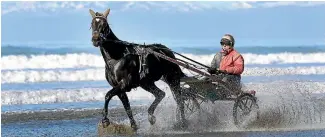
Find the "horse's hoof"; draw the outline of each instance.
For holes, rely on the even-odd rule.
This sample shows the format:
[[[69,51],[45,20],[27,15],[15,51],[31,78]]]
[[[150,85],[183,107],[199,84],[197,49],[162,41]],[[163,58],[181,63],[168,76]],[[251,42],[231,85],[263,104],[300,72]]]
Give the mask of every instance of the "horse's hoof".
[[[188,121],[186,120],[184,121],[180,121],[174,124],[174,129],[183,130],[187,129],[188,127]]]
[[[137,125],[136,124],[132,124],[131,127],[133,130],[133,131],[137,131],[139,129]]]
[[[104,118],[102,121],[102,124],[103,128],[108,127],[109,124],[110,126],[110,122],[108,118]]]
[[[148,119],[151,125],[155,124],[156,120],[156,117],[154,115],[150,115],[149,113],[148,118]]]
[[[181,129],[187,129],[188,127],[188,122],[186,121],[187,122],[182,122],[181,127]]]

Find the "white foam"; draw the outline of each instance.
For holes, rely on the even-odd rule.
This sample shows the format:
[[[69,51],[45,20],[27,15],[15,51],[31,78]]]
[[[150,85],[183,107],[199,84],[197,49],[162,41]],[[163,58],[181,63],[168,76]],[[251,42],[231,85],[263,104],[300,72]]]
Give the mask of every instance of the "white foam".
[[[245,64],[279,64],[298,63],[325,63],[325,53],[306,53],[308,54],[302,53],[286,53],[266,54],[257,54],[247,53],[242,55],[244,58]],[[210,66],[212,60],[214,56],[214,54],[208,55],[204,55],[186,54],[182,54],[185,56],[189,58],[202,63],[206,65]]]
[[[271,76],[288,75],[304,75],[321,74],[325,74],[325,66],[311,66],[309,67],[296,67],[278,68],[262,68],[256,67],[250,68],[246,68],[244,72],[243,76]]]
[[[2,105],[25,104],[33,104],[56,103],[71,102],[94,101],[104,101],[105,95],[110,88],[84,88],[80,89],[64,89],[48,90],[26,91],[1,91],[1,101]],[[285,82],[287,83],[279,82],[271,82],[269,83],[256,83],[246,84],[244,90],[249,89],[253,89],[257,91],[257,96],[268,95],[275,97],[277,94],[284,95],[292,94],[299,95],[309,94],[316,93],[325,93],[325,82]],[[145,100],[153,100],[154,96],[150,93],[140,88],[135,89],[130,92],[127,92],[130,101]],[[172,99],[173,97],[171,92],[167,84],[161,81],[157,81],[156,84],[161,90],[165,91],[166,95],[165,99]],[[112,98],[117,101],[118,99],[116,96]],[[324,95],[322,96],[317,96],[320,98],[325,97]]]
[[[21,55],[22,56],[7,56],[1,57],[1,64],[3,70],[10,69],[30,69],[41,68],[45,69],[54,68],[70,68],[93,67],[104,67],[104,62],[101,55],[88,54],[84,53],[78,54],[56,55],[33,55],[29,57]],[[266,54],[254,54],[248,53],[243,55],[245,59],[245,64],[268,64],[277,63],[281,64],[290,63],[325,63],[325,53],[310,53],[306,54],[302,53],[288,53]],[[200,62],[209,66],[215,54],[206,55],[182,54],[192,59]],[[176,56],[180,58],[182,57]]]
[[[96,69],[75,70],[71,71],[67,70],[44,70],[40,71],[34,70],[14,70],[6,71],[2,72],[1,79],[1,83],[18,83],[39,82],[62,81],[75,81],[98,80],[105,80],[105,72],[104,68],[94,68]],[[304,75],[321,74],[325,74],[325,66],[312,66],[308,67],[299,67],[277,68],[262,68],[256,67],[250,68],[246,68],[242,76],[268,76],[291,75]],[[182,68],[183,72],[189,76],[197,74],[186,69]]]
[[[23,55],[17,56],[12,56],[14,55],[1,57],[1,62],[2,68],[3,70],[10,69],[27,69],[25,68],[31,69],[40,68],[44,69],[55,68],[72,68],[93,67],[104,67],[104,63],[102,57],[98,55],[81,53],[79,54],[55,55],[33,55],[29,57]]]
[[[2,83],[18,83],[35,82],[39,82],[60,81],[73,81],[94,80],[105,80],[104,69],[87,69],[87,70],[67,71],[62,70],[56,71],[52,70],[40,71],[33,71],[35,70],[27,71],[18,71],[16,70],[12,71],[2,72],[1,79],[2,79]]]
[[[68,89],[48,90],[26,91],[2,91],[1,94],[2,97],[1,100],[2,105],[23,104],[35,104],[54,103],[71,102],[94,101],[104,101],[105,95],[111,88],[83,88],[81,89]],[[144,90],[140,87],[136,89],[131,90],[133,91],[131,92],[127,92],[130,101],[131,100],[153,100],[154,96],[150,93]],[[169,91],[166,95],[167,98],[171,96],[169,89],[166,84],[160,81],[155,82],[159,88],[165,91]],[[112,99],[115,100],[119,98],[116,96]]]

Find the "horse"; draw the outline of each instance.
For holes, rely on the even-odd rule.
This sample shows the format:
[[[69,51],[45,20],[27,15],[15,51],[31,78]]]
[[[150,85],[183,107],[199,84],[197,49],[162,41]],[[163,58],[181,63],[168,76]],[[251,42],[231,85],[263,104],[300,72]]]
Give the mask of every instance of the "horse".
[[[110,12],[110,7],[105,12],[101,13],[99,12],[95,12],[91,9],[89,9],[90,14],[92,17],[91,25],[90,29],[92,29],[92,36],[91,40],[94,47],[99,48],[105,63],[105,77],[107,81],[112,87],[105,96],[102,124],[107,126],[111,123],[108,118],[108,105],[112,97],[116,95],[119,97],[129,118],[131,126],[134,130],[138,129],[137,125],[133,117],[128,97],[126,93],[131,91],[132,89],[140,87],[154,95],[155,99],[148,109],[148,119],[151,125],[155,124],[156,120],[154,113],[155,109],[165,96],[165,92],[158,88],[155,84],[156,81],[161,80],[167,83],[172,92],[174,98],[177,104],[177,122],[182,128],[186,126],[186,123],[184,111],[184,102],[181,96],[180,79],[186,76],[178,65],[158,57],[155,55],[150,53],[142,52],[140,51],[147,51],[144,49],[150,49],[169,57],[175,59],[175,56],[171,50],[164,45],[160,44],[148,44],[144,45],[140,44],[132,43],[120,40],[113,32],[108,23],[108,16]],[[140,73],[146,70],[146,73]],[[145,68],[141,67],[145,65]]]

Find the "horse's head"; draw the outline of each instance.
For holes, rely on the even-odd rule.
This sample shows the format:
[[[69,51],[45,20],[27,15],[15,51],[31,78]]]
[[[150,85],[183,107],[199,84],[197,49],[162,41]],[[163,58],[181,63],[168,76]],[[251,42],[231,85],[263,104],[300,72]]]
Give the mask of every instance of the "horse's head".
[[[96,14],[93,10],[89,9],[89,11],[92,17],[91,27],[92,31],[92,41],[94,46],[97,47],[106,39],[110,32],[110,30],[109,25],[107,21],[107,17],[110,12],[110,9],[108,9],[103,13],[96,12]]]

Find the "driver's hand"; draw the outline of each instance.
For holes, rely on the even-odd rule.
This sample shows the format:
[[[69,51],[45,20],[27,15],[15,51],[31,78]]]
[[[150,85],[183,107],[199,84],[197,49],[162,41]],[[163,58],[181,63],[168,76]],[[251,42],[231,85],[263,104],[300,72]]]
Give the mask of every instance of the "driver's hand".
[[[228,74],[226,70],[217,70],[221,73]]]
[[[209,69],[208,67],[208,72],[211,74],[215,74],[216,72],[216,70],[215,69],[210,67]]]

